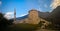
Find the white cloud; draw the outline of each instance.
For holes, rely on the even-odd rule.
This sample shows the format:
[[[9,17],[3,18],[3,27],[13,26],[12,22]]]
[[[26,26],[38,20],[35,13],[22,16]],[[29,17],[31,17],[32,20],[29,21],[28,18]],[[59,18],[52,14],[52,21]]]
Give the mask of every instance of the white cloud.
[[[28,14],[21,14],[20,17],[27,15]]]
[[[0,6],[2,4],[1,0],[0,2]]]
[[[14,17],[11,16],[15,13],[13,12],[8,12],[3,16],[7,19],[10,19]]]
[[[51,6],[53,10],[54,9],[58,6],[60,6],[60,0],[53,0],[50,6],[50,8]]]

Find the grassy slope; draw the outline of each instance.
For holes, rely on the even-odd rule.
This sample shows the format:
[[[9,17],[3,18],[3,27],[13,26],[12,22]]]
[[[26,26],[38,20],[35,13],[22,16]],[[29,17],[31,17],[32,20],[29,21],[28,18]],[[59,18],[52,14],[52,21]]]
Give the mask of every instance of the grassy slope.
[[[40,27],[38,25],[28,24],[16,24],[11,26],[10,26],[5,30],[8,31],[29,31],[40,30],[46,30],[49,31],[47,30],[51,31],[48,29],[41,29],[36,27]],[[53,30],[52,29],[52,31],[53,31]]]
[[[8,28],[8,31],[31,31],[36,29],[37,27],[37,25],[27,24],[16,24]]]

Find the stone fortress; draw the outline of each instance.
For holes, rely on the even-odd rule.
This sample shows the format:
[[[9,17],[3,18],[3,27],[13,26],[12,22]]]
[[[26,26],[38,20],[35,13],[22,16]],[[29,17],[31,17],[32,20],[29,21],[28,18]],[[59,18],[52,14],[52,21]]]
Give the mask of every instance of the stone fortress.
[[[41,24],[45,25],[41,27],[47,26],[51,23],[47,21],[46,20],[39,17],[39,14],[37,10],[33,9],[29,11],[28,18],[26,18],[20,21],[19,23],[23,23],[32,24],[39,24],[40,22],[44,22]]]
[[[18,21],[20,22],[16,22],[16,18],[15,15],[16,17],[16,12],[14,11],[15,12],[14,15],[14,22],[15,24],[19,23],[30,24],[38,24],[42,22],[43,26],[42,24],[41,28],[45,28],[43,27],[50,25],[48,24],[52,24],[51,23],[40,17],[39,16],[39,11],[38,11],[34,9],[31,10],[27,13],[29,13],[27,18],[20,20]]]
[[[43,25],[40,27],[46,27],[44,26],[48,27],[46,26],[51,25],[58,26],[59,24],[59,28],[60,27],[59,23],[60,25],[60,18],[59,20],[60,16],[59,17],[60,10],[60,6],[58,6],[58,7],[51,12],[51,13],[48,12],[44,13],[46,12],[41,12],[37,10],[33,9],[28,12],[28,15],[25,15],[28,17],[22,17],[25,18],[17,21],[19,22],[17,22],[15,17],[17,16],[14,16],[14,21],[16,22],[13,22],[17,24],[18,23],[31,24],[40,24],[42,22]],[[16,15],[15,9],[14,11],[15,12],[14,15]],[[18,19],[20,19],[19,17]],[[57,20],[57,18],[58,18],[58,19]]]

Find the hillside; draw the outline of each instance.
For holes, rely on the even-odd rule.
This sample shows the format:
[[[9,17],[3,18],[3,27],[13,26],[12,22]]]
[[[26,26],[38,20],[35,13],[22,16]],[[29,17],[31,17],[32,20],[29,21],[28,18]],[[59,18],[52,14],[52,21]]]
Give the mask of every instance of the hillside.
[[[49,12],[42,12],[38,11],[39,15],[39,17],[43,18],[47,18],[49,14]],[[16,20],[20,20],[28,18],[28,15],[30,14],[24,15],[26,16],[16,18]]]
[[[53,10],[50,14],[47,20],[49,19],[51,21],[56,24],[60,24],[60,6],[59,6]]]
[[[51,13],[47,12],[40,12],[39,10],[39,17],[46,19],[49,15]]]
[[[54,18],[60,18],[60,6],[59,6],[53,10],[50,14],[50,16],[52,16]]]

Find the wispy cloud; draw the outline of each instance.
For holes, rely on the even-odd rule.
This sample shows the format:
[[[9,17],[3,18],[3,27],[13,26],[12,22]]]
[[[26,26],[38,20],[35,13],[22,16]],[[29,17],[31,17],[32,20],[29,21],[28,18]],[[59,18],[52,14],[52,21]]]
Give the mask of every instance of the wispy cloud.
[[[22,16],[20,17],[24,16],[28,14],[21,14],[20,16]]]
[[[3,16],[7,19],[10,19],[14,17],[11,16],[15,13],[13,12],[8,12]]]
[[[53,0],[50,6],[51,7],[53,8],[51,9],[57,8],[55,7],[60,6],[60,0]]]

